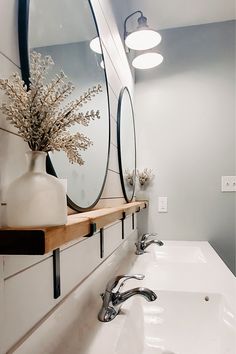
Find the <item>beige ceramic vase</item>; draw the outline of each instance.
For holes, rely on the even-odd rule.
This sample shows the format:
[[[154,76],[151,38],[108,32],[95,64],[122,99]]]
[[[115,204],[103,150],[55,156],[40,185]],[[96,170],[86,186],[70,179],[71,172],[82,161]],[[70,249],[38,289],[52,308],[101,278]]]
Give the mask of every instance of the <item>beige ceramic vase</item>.
[[[7,225],[11,227],[24,227],[47,226],[64,225],[67,221],[67,211],[66,194],[65,189],[61,183],[57,178],[46,173],[46,153],[39,151],[31,151],[26,154],[28,162],[28,168],[27,172],[13,182],[9,187],[7,194],[7,202],[6,211]]]

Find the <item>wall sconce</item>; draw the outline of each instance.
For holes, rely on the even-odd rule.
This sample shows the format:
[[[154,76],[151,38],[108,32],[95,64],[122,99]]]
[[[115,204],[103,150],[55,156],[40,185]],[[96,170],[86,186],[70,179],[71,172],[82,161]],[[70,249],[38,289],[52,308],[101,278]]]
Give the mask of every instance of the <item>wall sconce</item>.
[[[96,53],[102,55],[102,50],[99,37],[96,37],[92,39],[89,44],[91,50]],[[105,69],[105,66],[104,61],[105,60],[101,59],[100,64],[101,68],[104,69]]]
[[[135,68],[142,69],[147,69],[152,68],[162,63],[163,59],[162,55],[153,51],[149,52],[146,50],[156,47],[161,41],[161,35],[156,31],[150,28],[147,23],[147,18],[143,15],[142,11],[138,10],[133,13],[126,18],[124,24],[124,38],[125,44],[127,48],[139,51],[147,51],[142,53],[135,57],[133,61],[132,60],[132,64]],[[128,32],[127,29],[127,21],[136,14],[140,14],[137,20],[138,24],[136,31]]]
[[[147,52],[140,54],[135,57],[132,62],[132,66],[135,68],[140,69],[148,69],[153,68],[161,64],[163,60],[163,56],[160,54],[156,52]]]

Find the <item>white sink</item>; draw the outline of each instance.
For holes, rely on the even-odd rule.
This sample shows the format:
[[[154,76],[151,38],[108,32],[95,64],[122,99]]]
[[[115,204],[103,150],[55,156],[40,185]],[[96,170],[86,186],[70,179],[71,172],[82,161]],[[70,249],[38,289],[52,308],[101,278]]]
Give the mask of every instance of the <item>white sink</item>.
[[[125,309],[126,320],[124,323],[114,354],[129,354],[133,353],[138,354],[235,354],[235,318],[233,314],[225,305],[222,296],[218,294],[211,294],[184,292],[163,291],[156,291],[158,298],[155,302],[149,303],[139,297],[133,298],[132,303]]]
[[[15,350],[14,354],[114,354],[236,354],[236,289],[235,278],[222,261],[207,242],[165,241],[165,245],[161,247],[152,244],[144,255],[136,256],[133,241],[128,256],[124,258],[118,268],[119,258],[113,257],[113,262],[117,261],[115,274],[133,274],[142,273],[146,275],[143,281],[129,280],[124,286],[123,291],[139,286],[147,287],[155,291],[157,295],[157,300],[153,302],[148,302],[140,296],[135,296],[123,303],[121,312],[112,322],[104,323],[98,321],[97,316],[102,304],[99,293],[104,290],[104,285],[111,277],[107,275],[112,264],[109,258],[59,306],[30,337]],[[102,275],[103,286],[100,288],[99,281]]]
[[[164,244],[163,246],[159,247],[155,245],[152,245],[153,249],[154,256],[157,262],[160,263],[206,263],[206,258],[205,258],[203,253],[200,248],[201,247],[193,246],[178,246],[166,245]]]

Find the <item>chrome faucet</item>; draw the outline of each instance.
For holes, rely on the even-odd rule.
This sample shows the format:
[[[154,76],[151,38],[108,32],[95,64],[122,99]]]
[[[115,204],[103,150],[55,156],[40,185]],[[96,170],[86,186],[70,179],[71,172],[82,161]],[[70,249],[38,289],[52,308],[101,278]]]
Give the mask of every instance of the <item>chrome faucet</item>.
[[[157,296],[154,292],[147,288],[140,287],[131,289],[125,292],[121,293],[120,291],[126,281],[130,279],[135,279],[140,280],[144,279],[144,275],[140,274],[134,275],[123,275],[117,276],[111,279],[108,283],[106,287],[105,293],[101,294],[102,300],[103,298],[103,303],[98,315],[98,319],[103,322],[108,322],[114,319],[118,314],[120,310],[121,304],[131,297],[135,295],[140,295],[144,297],[148,301],[152,301],[156,300]]]
[[[136,247],[136,252],[134,252],[138,255],[140,255],[144,253],[146,248],[152,244],[156,244],[160,246],[163,246],[164,244],[162,241],[154,239],[154,240],[147,241],[149,237],[154,237],[158,235],[154,233],[148,234],[150,233],[147,233],[139,237],[138,242],[135,243]]]

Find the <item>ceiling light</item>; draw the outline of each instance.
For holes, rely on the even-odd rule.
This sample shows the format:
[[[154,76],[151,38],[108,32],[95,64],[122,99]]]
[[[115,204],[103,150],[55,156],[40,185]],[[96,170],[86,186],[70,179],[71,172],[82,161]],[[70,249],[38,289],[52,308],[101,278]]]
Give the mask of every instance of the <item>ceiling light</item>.
[[[147,18],[142,15],[144,14],[140,11],[135,11],[135,12],[128,16],[125,21],[124,24],[124,37],[126,46],[131,49],[136,50],[146,50],[154,47],[158,45],[161,41],[161,35],[157,32],[149,28],[148,24],[147,23]],[[141,15],[138,19],[138,26],[136,30],[131,32],[127,32],[127,20],[131,17],[139,12]]]
[[[100,54],[102,54],[102,50],[101,48],[100,41],[99,37],[96,37],[91,40],[89,45],[90,45],[91,50],[92,50],[97,53]]]
[[[104,61],[102,60],[101,59],[100,65],[102,69],[105,69]]]
[[[163,56],[161,54],[154,52],[147,52],[142,54],[141,54],[134,58],[134,59],[132,62],[133,67],[137,68],[138,69],[148,69],[153,68],[161,64],[163,60]]]

